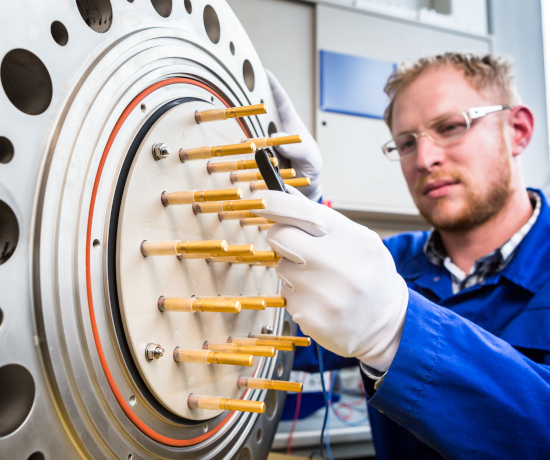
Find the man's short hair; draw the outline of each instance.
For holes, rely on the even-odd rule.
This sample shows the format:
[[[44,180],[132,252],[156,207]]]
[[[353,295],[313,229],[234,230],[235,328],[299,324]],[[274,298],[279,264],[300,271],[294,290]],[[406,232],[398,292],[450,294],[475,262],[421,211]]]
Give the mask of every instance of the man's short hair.
[[[511,59],[507,59],[490,54],[480,55],[448,52],[444,54],[420,59],[412,63],[404,63],[399,66],[388,79],[384,91],[390,98],[390,103],[385,112],[384,119],[391,131],[394,104],[397,96],[415,80],[425,70],[433,68],[450,66],[463,71],[466,78],[475,89],[491,98],[496,105],[508,105],[512,107],[522,103],[515,85]]]

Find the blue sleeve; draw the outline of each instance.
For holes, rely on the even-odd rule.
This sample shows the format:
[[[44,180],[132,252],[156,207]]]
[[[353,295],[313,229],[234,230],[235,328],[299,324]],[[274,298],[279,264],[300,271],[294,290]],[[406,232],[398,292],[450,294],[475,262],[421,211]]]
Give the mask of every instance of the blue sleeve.
[[[381,386],[369,399],[369,405],[411,432],[421,441],[448,459],[480,458],[489,459],[546,459],[550,450],[550,366],[536,363],[523,355],[509,344],[449,310],[434,304],[410,289],[410,299],[402,337],[398,351]]]

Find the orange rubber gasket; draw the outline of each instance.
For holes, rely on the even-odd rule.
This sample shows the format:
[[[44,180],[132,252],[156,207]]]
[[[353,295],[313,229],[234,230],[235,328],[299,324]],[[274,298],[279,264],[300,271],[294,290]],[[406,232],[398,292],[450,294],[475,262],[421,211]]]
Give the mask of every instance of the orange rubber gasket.
[[[230,412],[224,420],[210,432],[198,437],[186,440],[173,439],[160,434],[149,427],[133,412],[118,388],[108,366],[101,343],[97,327],[92,295],[91,280],[91,237],[93,216],[95,208],[96,197],[101,177],[106,160],[115,139],[126,119],[136,106],[147,96],[159,88],[172,84],[181,83],[194,85],[206,90],[223,102],[226,107],[231,107],[221,96],[206,85],[195,80],[187,78],[171,78],[157,83],[148,88],[135,97],[122,113],[109,137],[99,164],[93,187],[88,217],[86,244],[86,275],[87,295],[91,325],[95,342],[101,365],[111,389],[118,403],[126,415],[140,431],[154,440],[163,444],[176,447],[181,447],[195,445],[211,437],[226,424],[235,411]],[[247,132],[241,120],[237,118],[239,124],[248,138]],[[243,397],[247,394],[248,389],[243,393]]]

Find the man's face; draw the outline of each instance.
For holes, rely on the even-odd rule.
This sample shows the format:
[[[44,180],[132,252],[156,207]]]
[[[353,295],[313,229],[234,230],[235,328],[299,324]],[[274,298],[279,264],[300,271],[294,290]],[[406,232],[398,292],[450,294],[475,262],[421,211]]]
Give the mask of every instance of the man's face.
[[[498,112],[473,121],[471,129],[463,136],[443,146],[436,145],[424,136],[419,139],[417,153],[401,161],[402,170],[415,203],[423,217],[435,227],[446,231],[464,231],[479,225],[488,220],[501,210],[511,192],[511,152],[505,134],[505,119],[507,112]],[[470,85],[461,71],[450,67],[427,69],[407,88],[396,98],[393,115],[392,132],[394,137],[403,132],[422,130],[430,121],[442,115],[475,107],[501,104],[503,102],[490,100]]]

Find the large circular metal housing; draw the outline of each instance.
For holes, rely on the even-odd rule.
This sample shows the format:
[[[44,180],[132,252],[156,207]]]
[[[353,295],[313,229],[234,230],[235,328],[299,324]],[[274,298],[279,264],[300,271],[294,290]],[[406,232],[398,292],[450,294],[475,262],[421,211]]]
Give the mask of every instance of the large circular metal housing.
[[[288,378],[293,354],[278,352],[274,358],[258,358],[251,369],[222,366],[175,363],[171,357],[174,346],[201,348],[204,341],[221,341],[232,335],[261,332],[265,326],[280,334],[291,332],[291,323],[283,308],[230,315],[219,313],[160,313],[156,305],[157,296],[248,296],[277,294],[278,284],[273,268],[141,256],[141,240],[226,240],[231,244],[253,243],[258,251],[269,249],[257,227],[242,229],[237,222],[220,222],[215,214],[194,216],[190,206],[163,208],[159,197],[162,191],[233,188],[228,174],[208,175],[205,161],[180,163],[178,149],[236,143],[246,138],[267,136],[270,123],[279,124],[275,109],[264,115],[197,125],[193,118],[196,110],[265,103],[275,108],[265,72],[252,44],[231,9],[223,0],[25,0],[2,4],[0,120],[0,427],[0,457],[25,459],[266,458],[284,402],[284,393],[237,389],[237,375]],[[266,401],[265,414],[187,409],[187,395],[201,391],[226,397]],[[148,361],[145,356],[146,342],[161,344],[167,352],[161,359]],[[151,153],[152,144],[164,142],[173,153],[156,162]]]

